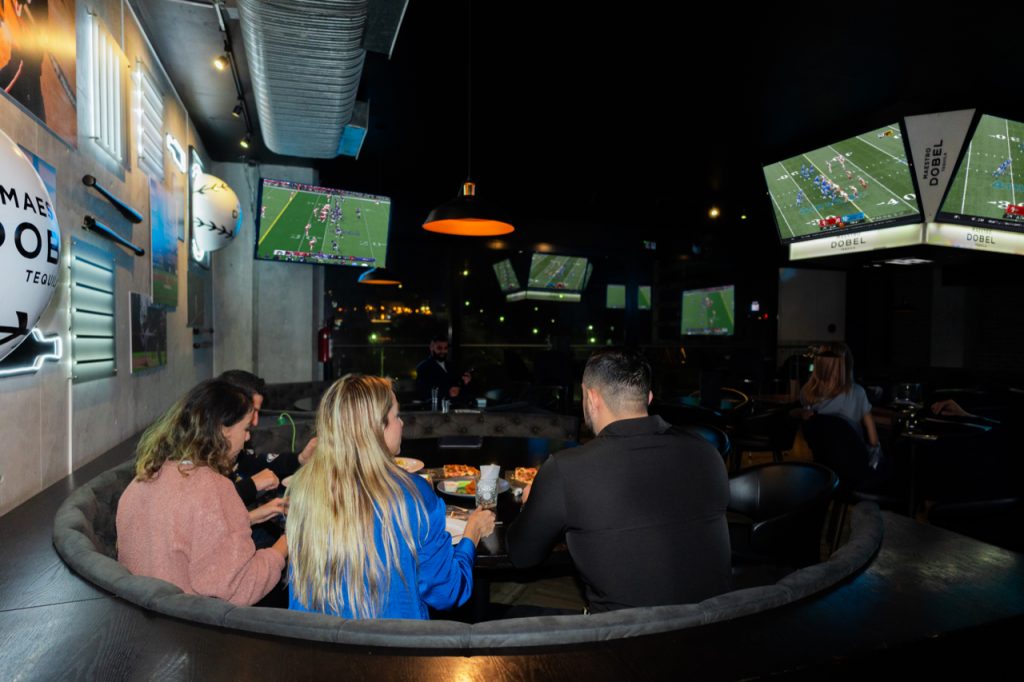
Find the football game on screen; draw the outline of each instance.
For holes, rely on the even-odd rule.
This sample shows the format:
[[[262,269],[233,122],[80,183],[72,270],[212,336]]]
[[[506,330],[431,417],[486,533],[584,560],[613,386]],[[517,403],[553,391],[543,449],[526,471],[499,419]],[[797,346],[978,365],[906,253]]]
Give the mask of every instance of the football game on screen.
[[[389,198],[264,178],[262,186],[256,258],[262,259],[330,265],[349,265],[367,267],[385,267],[391,202]]]
[[[853,231],[909,223],[920,219],[920,211],[900,128],[892,124],[764,167],[764,173],[782,243],[827,236],[837,231]]]

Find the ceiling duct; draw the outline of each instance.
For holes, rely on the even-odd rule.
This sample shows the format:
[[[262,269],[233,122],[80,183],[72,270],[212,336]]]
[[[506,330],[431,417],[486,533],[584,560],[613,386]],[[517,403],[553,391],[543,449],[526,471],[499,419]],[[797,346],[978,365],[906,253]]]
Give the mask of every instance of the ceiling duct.
[[[363,43],[369,0],[238,0],[243,40],[264,143],[269,149],[278,154],[314,158],[334,158],[339,154],[343,132],[353,115],[365,54]]]

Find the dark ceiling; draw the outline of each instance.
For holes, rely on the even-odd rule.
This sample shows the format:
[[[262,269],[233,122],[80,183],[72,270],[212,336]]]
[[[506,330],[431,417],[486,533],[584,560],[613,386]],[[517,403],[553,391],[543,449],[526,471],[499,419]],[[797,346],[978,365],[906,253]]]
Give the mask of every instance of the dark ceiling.
[[[1017,62],[1015,40],[975,39],[992,28],[967,16],[942,16],[943,26],[957,26],[955,37],[906,12],[850,5],[848,14],[806,21],[796,8],[751,15],[737,5],[700,8],[700,19],[673,3],[645,4],[641,13],[620,5],[600,10],[595,4],[507,0],[472,3],[472,174],[480,195],[507,208],[517,225],[513,245],[544,241],[567,247],[608,248],[609,241],[654,239],[672,249],[710,240],[729,245],[740,259],[780,254],[760,171],[761,164],[914,114],[970,107],[985,107],[1021,118],[1021,97],[1006,81]],[[391,258],[399,262],[423,257],[416,246],[448,239],[425,234],[419,226],[431,207],[454,196],[467,173],[467,1],[411,1],[391,57],[368,54],[359,99],[370,102],[369,130],[360,158],[319,161],[275,158],[258,144],[249,157],[256,162],[315,165],[324,185],[391,196],[394,200]],[[237,160],[240,127],[230,115],[235,95],[209,64],[222,42],[212,10],[190,0],[133,0],[210,153],[218,160]],[[237,17],[228,1],[228,27],[241,55]],[[721,206],[724,217],[713,223],[706,215],[710,204]],[[252,94],[243,56],[240,70],[246,92]]]

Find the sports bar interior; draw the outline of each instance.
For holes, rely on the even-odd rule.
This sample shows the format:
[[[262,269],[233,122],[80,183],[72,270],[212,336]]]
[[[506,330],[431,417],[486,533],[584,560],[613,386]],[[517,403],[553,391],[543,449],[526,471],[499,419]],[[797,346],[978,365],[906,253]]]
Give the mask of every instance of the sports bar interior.
[[[936,17],[883,7],[804,20],[798,11],[656,5],[635,9],[576,3],[397,0],[0,0],[0,441],[0,679],[234,679],[266,676],[455,679],[599,678],[856,679],[906,672],[937,677],[1003,675],[1024,625],[1024,485],[1019,458],[1024,412],[1024,280],[1017,275],[1024,252],[1024,165],[1024,102],[1007,78],[1019,50],[967,8],[929,28]],[[539,466],[548,454],[595,438],[584,424],[580,379],[588,356],[608,347],[635,349],[654,369],[650,412],[713,443],[732,478],[733,591],[699,604],[632,608],[606,614],[492,619],[503,606],[561,603],[576,585],[566,551],[533,573],[518,573],[496,556],[477,562],[472,603],[424,622],[365,623],[186,595],[159,580],[118,573],[112,517],[140,434],[196,384],[236,368],[265,379],[264,436],[295,451],[312,435],[318,400],[333,380],[352,372],[391,377],[405,423],[403,455],[441,464],[485,465],[495,441],[520,458],[501,467]],[[877,428],[885,481],[861,489],[847,478],[847,452],[801,417],[800,394],[823,344],[849,347]],[[839,472],[824,493],[778,501],[775,515],[738,499],[751,475],[813,464]],[[437,336],[450,339],[449,363],[471,375],[471,400],[441,405],[418,391],[416,369]],[[514,228],[501,234],[448,234],[424,228],[442,213],[468,206]],[[280,207],[301,191],[328,197],[298,218]]]

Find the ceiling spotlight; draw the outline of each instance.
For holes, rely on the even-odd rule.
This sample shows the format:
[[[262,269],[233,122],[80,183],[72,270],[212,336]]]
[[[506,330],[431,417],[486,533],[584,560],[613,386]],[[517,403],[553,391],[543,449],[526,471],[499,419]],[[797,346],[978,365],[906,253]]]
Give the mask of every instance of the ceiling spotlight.
[[[240,146],[244,149],[249,149],[251,145],[252,137],[251,133],[247,133],[240,141]]]
[[[229,59],[226,54],[222,54],[217,56],[213,61],[213,66],[219,71],[223,71],[227,69],[229,65]]]
[[[235,106],[232,111],[232,116],[237,119],[241,117],[243,112],[243,106],[240,100]]]
[[[714,219],[719,217],[720,211],[718,208],[713,206],[709,210],[708,214],[710,218]]]

